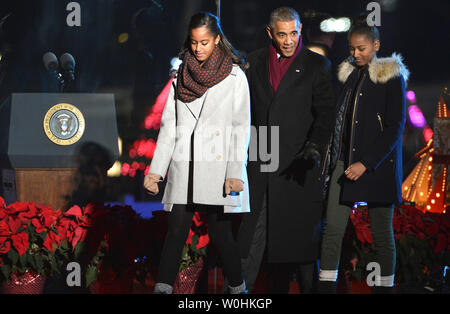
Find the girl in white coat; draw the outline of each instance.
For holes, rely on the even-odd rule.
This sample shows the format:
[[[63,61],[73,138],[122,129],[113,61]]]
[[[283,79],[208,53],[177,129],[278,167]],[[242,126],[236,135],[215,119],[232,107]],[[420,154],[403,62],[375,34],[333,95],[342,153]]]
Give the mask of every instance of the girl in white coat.
[[[159,271],[154,293],[171,293],[173,284],[177,275],[183,247],[190,229],[194,211],[203,211],[207,213],[209,234],[212,241],[217,247],[229,285],[228,289],[230,293],[246,293],[246,287],[242,277],[239,250],[232,234],[232,213],[249,212],[248,184],[246,166],[250,132],[250,100],[247,80],[242,69],[245,65],[223,34],[218,18],[212,14],[201,12],[191,18],[184,50],[181,57],[183,61],[176,79],[173,84],[162,115],[161,126],[156,148],[149,172],[144,181],[144,186],[150,194],[155,195],[159,192],[158,183],[163,180],[168,170],[166,190],[162,201],[165,210],[170,212],[168,219],[168,229],[160,262]]]

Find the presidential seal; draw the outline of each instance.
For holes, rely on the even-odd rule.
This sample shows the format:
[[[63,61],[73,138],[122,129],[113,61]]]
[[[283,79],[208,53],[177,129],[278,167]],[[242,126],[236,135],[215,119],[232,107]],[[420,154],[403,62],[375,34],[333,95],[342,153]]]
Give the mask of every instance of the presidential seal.
[[[47,136],[53,143],[64,146],[71,145],[77,142],[83,135],[85,128],[85,120],[80,110],[71,104],[62,103],[56,105],[49,109],[45,116],[43,124],[44,126],[44,130]]]

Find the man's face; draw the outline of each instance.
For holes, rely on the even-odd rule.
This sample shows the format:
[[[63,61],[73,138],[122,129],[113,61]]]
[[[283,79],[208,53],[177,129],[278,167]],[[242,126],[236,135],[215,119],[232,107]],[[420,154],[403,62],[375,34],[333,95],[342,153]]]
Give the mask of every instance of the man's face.
[[[278,51],[281,55],[285,57],[289,57],[293,56],[295,51],[298,47],[300,34],[301,34],[302,24],[299,25],[295,19],[291,21],[276,21],[273,28],[268,27],[267,30],[269,36],[275,45]]]

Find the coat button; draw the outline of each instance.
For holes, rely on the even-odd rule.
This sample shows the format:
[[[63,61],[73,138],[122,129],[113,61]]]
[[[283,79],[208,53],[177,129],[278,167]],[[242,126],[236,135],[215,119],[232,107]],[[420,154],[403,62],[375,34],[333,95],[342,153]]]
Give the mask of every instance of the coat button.
[[[355,124],[358,124],[360,122],[356,121],[355,120]]]
[[[363,93],[360,93],[359,96],[363,96]]]
[[[215,135],[218,136],[220,136],[220,132],[218,131],[216,131]]]
[[[390,162],[393,163],[394,162],[391,158]]]
[[[354,152],[357,150],[354,148],[351,150]]]
[[[221,160],[222,156],[221,155],[217,155],[216,159],[219,160]]]

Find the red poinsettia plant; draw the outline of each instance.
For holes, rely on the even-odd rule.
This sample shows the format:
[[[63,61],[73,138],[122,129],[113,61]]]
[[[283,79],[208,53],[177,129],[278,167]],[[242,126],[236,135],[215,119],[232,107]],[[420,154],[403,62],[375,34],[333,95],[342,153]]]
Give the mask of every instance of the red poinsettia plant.
[[[432,277],[441,271],[443,267],[450,264],[450,215],[446,213],[440,214],[422,211],[414,206],[407,205],[395,206],[393,221],[393,228],[396,247],[396,278],[398,283],[418,282],[431,285]],[[375,260],[375,253],[367,207],[359,210],[353,210],[350,216],[352,222],[353,232],[346,233],[346,241],[351,243],[351,255],[347,256],[351,266],[347,273],[358,280],[362,279],[367,264]]]
[[[79,249],[84,255],[84,260],[88,260],[88,265],[86,265],[86,286],[88,286],[98,278],[103,284],[107,281],[112,282],[125,276],[134,276],[134,259],[138,256],[143,245],[143,240],[141,235],[142,229],[141,227],[143,219],[129,206],[113,206],[95,203],[90,203],[84,207],[74,206],[64,214],[71,219],[73,226],[78,226],[78,229],[74,229],[73,236],[69,239],[74,247]]]
[[[50,275],[55,272],[59,272],[64,264],[68,261],[70,255],[75,249],[77,242],[84,240],[83,226],[75,224],[69,220],[61,210],[56,210],[44,205],[36,205],[35,202],[17,202],[10,205],[6,206],[4,199],[0,197],[0,259],[1,279],[6,280],[10,278],[11,273],[19,274],[24,274],[30,271],[42,275]]]
[[[192,223],[186,243],[183,249],[182,260],[179,270],[180,271],[189,267],[193,265],[202,257],[206,256],[207,245],[209,244],[208,228],[207,227],[206,218],[204,214],[199,212],[195,212],[193,218]]]
[[[69,262],[77,261],[81,263],[86,276],[86,287],[100,277],[105,278],[104,274],[108,274],[108,279],[119,277],[124,273],[134,275],[130,270],[139,251],[142,241],[139,234],[142,231],[140,227],[142,219],[130,206],[106,206],[94,203],[83,207],[75,205],[65,212],[42,205],[37,205],[33,202],[17,202],[8,206],[0,196],[0,276],[3,281],[8,280],[12,273],[21,274],[32,272],[46,276],[63,271]]]

